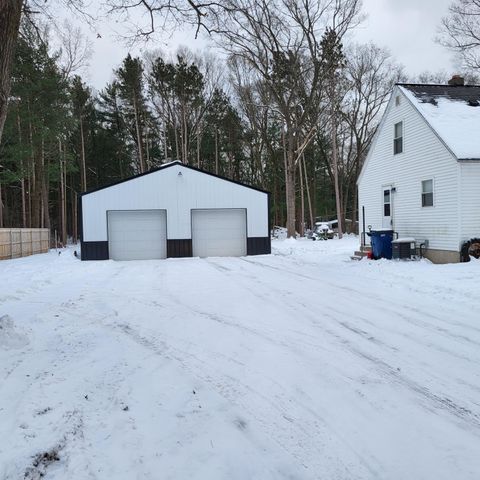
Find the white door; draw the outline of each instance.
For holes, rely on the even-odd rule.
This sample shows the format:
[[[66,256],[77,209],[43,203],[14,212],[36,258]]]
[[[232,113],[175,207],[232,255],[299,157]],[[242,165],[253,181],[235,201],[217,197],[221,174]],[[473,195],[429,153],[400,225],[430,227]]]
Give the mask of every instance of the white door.
[[[246,209],[206,209],[204,210],[192,210],[192,242],[193,256],[205,257],[216,256],[242,256],[247,254]]]
[[[382,228],[392,228],[393,223],[392,220],[392,192],[391,185],[387,187],[383,187],[383,213]]]
[[[107,215],[108,221],[108,232],[109,254],[110,258],[116,260],[133,260],[156,259],[166,258],[166,210],[131,210],[129,211],[108,211]]]

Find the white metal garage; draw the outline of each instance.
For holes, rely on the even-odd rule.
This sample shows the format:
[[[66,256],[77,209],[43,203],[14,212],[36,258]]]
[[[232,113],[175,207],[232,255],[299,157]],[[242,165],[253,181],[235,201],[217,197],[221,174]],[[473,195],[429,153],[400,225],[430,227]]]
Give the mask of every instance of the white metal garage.
[[[167,254],[166,239],[167,239],[166,226],[166,210],[131,210],[129,211],[108,211],[108,246],[110,254],[110,258],[116,260],[128,260],[159,259],[166,258]]]
[[[202,210],[192,210],[192,234],[193,256],[205,257],[216,256],[242,256],[247,254],[247,238],[246,209],[204,209]]]
[[[156,169],[83,194],[79,197],[79,228],[81,243],[81,260],[114,259],[118,260],[202,256],[233,256],[267,254],[271,251],[269,224],[269,192],[240,183],[176,161],[162,166]]]

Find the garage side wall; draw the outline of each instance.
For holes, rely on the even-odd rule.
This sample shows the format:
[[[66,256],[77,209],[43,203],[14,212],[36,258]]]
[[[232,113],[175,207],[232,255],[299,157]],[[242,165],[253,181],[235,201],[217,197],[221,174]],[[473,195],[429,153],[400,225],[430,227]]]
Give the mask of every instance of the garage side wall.
[[[108,259],[108,244],[107,211],[112,210],[136,210],[165,209],[167,213],[167,257],[192,256],[191,210],[198,209],[245,208],[247,212],[247,255],[270,253],[269,218],[269,194],[213,176],[181,165],[173,165],[154,172],[84,195],[81,200],[82,259]]]

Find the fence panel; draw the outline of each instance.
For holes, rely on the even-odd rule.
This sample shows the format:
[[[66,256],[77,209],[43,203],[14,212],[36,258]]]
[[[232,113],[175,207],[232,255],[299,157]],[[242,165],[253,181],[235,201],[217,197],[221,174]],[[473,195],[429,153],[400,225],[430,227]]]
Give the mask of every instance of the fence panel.
[[[0,228],[0,260],[10,259],[23,257],[35,254],[44,253],[48,252],[50,245],[50,233],[48,229],[42,228]]]

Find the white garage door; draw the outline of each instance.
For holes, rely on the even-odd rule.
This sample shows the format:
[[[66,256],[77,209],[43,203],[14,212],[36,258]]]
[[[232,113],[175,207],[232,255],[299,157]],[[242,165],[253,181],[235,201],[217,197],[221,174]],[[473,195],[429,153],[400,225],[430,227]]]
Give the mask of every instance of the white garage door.
[[[192,240],[193,256],[205,257],[214,256],[239,256],[246,255],[246,209],[207,209],[205,210],[192,210]]]
[[[166,258],[166,210],[133,210],[129,211],[108,211],[108,231],[109,253],[111,259],[118,260],[132,260],[155,259]]]

